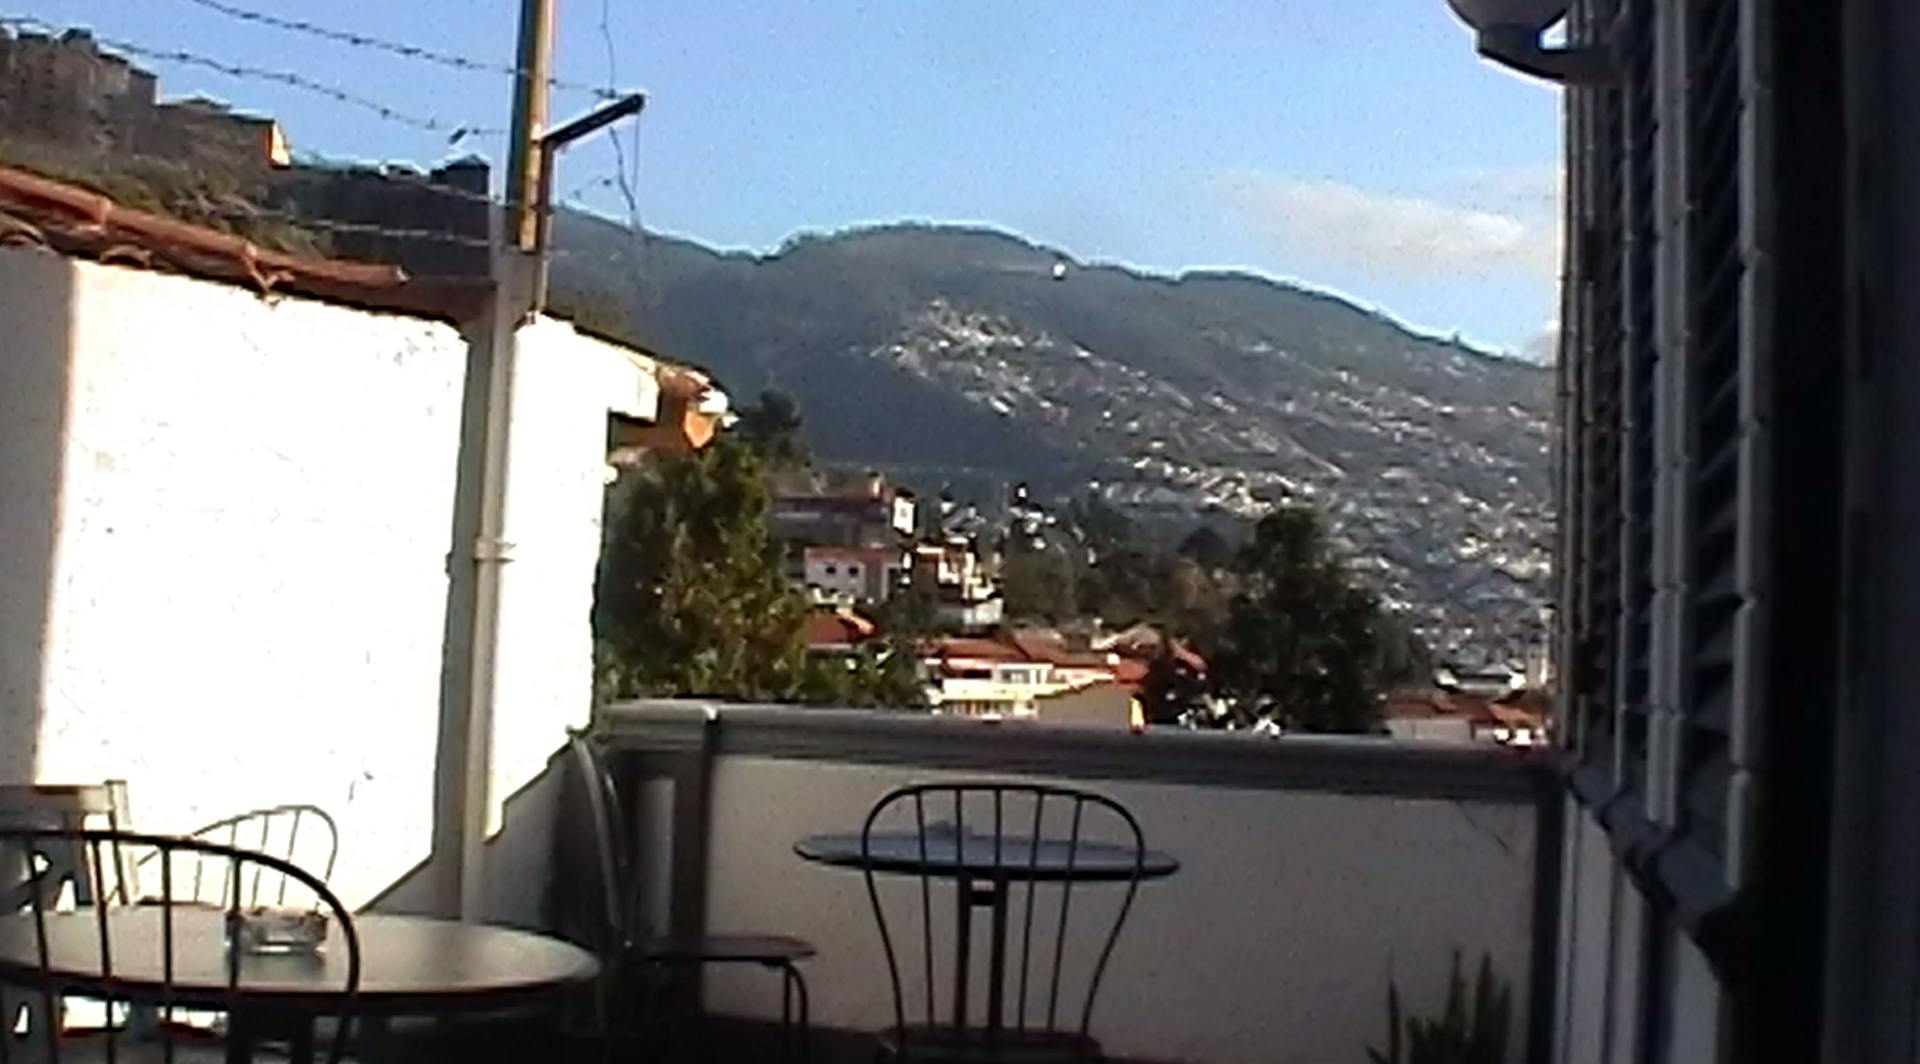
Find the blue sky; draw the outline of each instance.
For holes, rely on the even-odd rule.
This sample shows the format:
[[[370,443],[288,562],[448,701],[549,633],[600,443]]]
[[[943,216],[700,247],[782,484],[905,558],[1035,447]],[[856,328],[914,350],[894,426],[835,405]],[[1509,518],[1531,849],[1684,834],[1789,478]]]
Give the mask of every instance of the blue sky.
[[[1160,270],[1230,266],[1337,290],[1419,327],[1514,351],[1535,351],[1557,301],[1559,93],[1482,64],[1441,0],[1239,0],[1117,5],[1077,0],[872,0],[559,0],[559,75],[600,85],[610,76],[601,12],[611,23],[617,84],[650,93],[639,132],[638,214],[648,226],[728,247],[771,248],[792,232],[899,219],[977,222],[1014,230],[1075,255]],[[505,126],[511,87],[506,75],[455,71],[235,20],[187,0],[33,0],[5,11],[94,28],[99,36],[305,75],[452,125]],[[161,74],[163,95],[205,93],[281,119],[296,152],[430,164],[455,153],[443,138],[298,89],[145,60]],[[510,65],[518,0],[225,0],[243,6]],[[579,145],[561,162],[559,188],[590,208],[624,218],[610,145],[602,140]],[[591,98],[566,91],[555,96],[556,118],[585,111]],[[467,145],[499,161],[505,145],[494,137]]]

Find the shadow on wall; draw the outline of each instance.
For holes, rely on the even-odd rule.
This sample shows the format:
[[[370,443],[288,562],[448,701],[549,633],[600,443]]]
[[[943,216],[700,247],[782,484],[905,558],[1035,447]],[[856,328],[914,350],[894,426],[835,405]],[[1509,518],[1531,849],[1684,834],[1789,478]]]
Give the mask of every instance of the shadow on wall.
[[[41,724],[45,714],[45,658],[51,633],[52,577],[60,532],[71,385],[71,333],[74,271],[63,258],[30,249],[0,249],[0,372],[0,584],[0,782],[36,782]]]
[[[544,770],[504,800],[501,830],[487,840],[485,850],[487,888],[482,921],[538,931],[547,930],[552,840],[565,770],[564,748],[550,756]],[[433,916],[437,867],[430,855],[360,908],[365,911]]]

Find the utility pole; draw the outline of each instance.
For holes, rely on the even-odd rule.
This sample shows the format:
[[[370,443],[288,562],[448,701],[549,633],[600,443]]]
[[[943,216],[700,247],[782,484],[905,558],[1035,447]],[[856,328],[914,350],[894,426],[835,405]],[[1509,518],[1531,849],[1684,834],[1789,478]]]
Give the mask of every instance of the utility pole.
[[[543,176],[555,0],[522,0],[507,184],[507,211],[492,213],[492,294],[485,313],[462,327],[469,345],[463,392],[456,492],[448,564],[449,587],[443,655],[432,840],[434,910],[438,915],[472,921],[484,920],[485,844],[492,801],[494,711],[502,571],[511,560],[512,546],[505,538],[508,468],[518,329],[537,310],[536,279],[545,196]]]
[[[539,250],[539,220],[546,196],[542,178],[547,147],[543,142],[549,121],[549,84],[551,76],[555,0],[522,0],[506,191],[512,216],[511,233],[513,246],[528,254]]]
[[[518,331],[544,308],[554,157],[563,146],[643,109],[645,97],[631,93],[549,133],[549,90],[556,0],[522,0],[505,211],[492,213],[492,293],[486,313],[462,326],[468,343],[452,532],[436,765],[433,833],[434,909],[440,915],[473,921],[485,919],[485,844],[494,799],[492,754],[502,578],[514,546],[506,540],[508,475]]]

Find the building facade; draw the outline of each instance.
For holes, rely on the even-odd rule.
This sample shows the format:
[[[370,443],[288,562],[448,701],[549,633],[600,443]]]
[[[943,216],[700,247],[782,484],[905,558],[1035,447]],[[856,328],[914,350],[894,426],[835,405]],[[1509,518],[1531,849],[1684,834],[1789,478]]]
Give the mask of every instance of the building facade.
[[[1920,1053],[1920,724],[1910,700],[1920,676],[1920,481],[1920,302],[1920,225],[1910,204],[1920,180],[1920,9],[1902,0],[1794,4],[1771,0],[1580,0],[1568,14],[1567,41],[1605,71],[1567,89],[1568,250],[1562,317],[1558,657],[1562,697],[1557,732],[1575,755],[1564,824],[1554,1059],[1563,1063],[1774,1060],[1913,1063]]]
[[[270,119],[236,113],[221,103],[203,99],[162,102],[157,99],[157,78],[121,56],[102,51],[88,31],[74,28],[57,37],[27,32],[16,37],[0,28],[0,135],[52,147],[82,158],[144,156],[244,173],[289,165],[287,145],[278,125]]]

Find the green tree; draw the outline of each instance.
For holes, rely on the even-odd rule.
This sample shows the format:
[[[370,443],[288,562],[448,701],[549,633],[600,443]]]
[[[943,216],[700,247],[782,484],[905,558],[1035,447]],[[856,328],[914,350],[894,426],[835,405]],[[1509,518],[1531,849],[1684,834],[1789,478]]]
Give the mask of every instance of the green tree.
[[[1434,661],[1431,648],[1421,636],[1415,632],[1402,616],[1383,611],[1379,620],[1375,668],[1378,683],[1384,688],[1432,685],[1434,674]]]
[[[774,469],[793,469],[809,465],[812,457],[800,436],[803,422],[797,406],[790,397],[780,391],[769,389],[761,392],[755,405],[744,407],[739,411],[739,421],[735,429],[739,439],[760,453]]]
[[[1006,612],[1010,617],[1038,619],[1054,622],[1068,619],[1076,615],[1076,573],[1071,559],[1056,550],[1017,547],[1008,551],[1002,568],[1001,580]]]
[[[768,504],[764,464],[753,448],[724,437],[702,452],[653,455],[644,464],[625,470],[610,492],[608,526],[595,609],[598,685],[604,697],[683,695],[749,700],[783,700],[797,697],[807,670],[802,635],[806,606],[785,581],[766,528]]]
[[[756,445],[725,435],[706,450],[690,454],[658,454],[624,471],[609,494],[607,529],[594,614],[597,688],[600,697],[691,696],[746,701],[793,701],[831,705],[909,708],[925,704],[918,656],[911,636],[897,635],[847,656],[808,656],[803,637],[808,605],[783,577],[777,546],[768,535],[767,462]]]
[[[1217,570],[1229,567],[1234,559],[1234,550],[1232,545],[1213,525],[1201,524],[1185,537],[1179,545],[1178,552],[1181,556],[1208,570]]]
[[[1350,581],[1340,562],[1329,551],[1318,515],[1312,509],[1288,504],[1264,517],[1239,552],[1236,568],[1242,586],[1230,604],[1221,644],[1212,658],[1219,686],[1255,717],[1274,720],[1289,729],[1324,732],[1368,732],[1378,727],[1375,671],[1381,613],[1373,594]]]
[[[1146,675],[1141,685],[1140,697],[1144,716],[1149,724],[1164,725],[1207,722],[1209,688],[1206,676],[1185,663],[1169,646],[1163,646],[1149,661]]]

